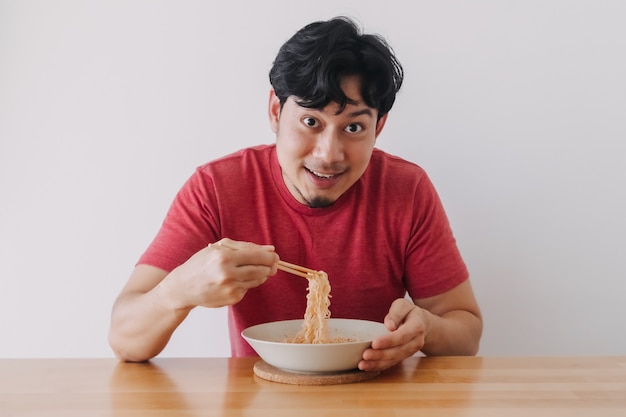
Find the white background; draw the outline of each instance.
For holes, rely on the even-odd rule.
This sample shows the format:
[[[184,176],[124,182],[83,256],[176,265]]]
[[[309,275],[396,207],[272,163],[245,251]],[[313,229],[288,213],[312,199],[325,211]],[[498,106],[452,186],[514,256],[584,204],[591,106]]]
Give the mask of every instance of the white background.
[[[107,341],[110,307],[141,253],[152,239],[176,191],[199,164],[248,145],[274,142],[267,120],[268,71],[279,46],[299,28],[312,21],[344,13],[358,19],[368,32],[382,33],[394,47],[406,71],[406,81],[377,146],[422,165],[429,172],[444,201],[486,319],[481,355],[626,354],[626,185],[626,2],[618,0],[448,1],[220,1],[3,1],[0,9],[0,357],[112,357]],[[175,335],[162,356],[229,356],[224,310],[196,309]]]

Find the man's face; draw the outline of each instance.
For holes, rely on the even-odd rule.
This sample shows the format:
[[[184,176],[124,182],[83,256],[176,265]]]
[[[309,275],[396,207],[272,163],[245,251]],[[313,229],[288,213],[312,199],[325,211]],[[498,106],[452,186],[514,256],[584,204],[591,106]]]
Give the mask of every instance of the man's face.
[[[297,201],[311,207],[325,207],[331,205],[359,179],[367,167],[377,138],[386,120],[386,115],[377,122],[377,110],[369,107],[363,102],[360,92],[360,82],[358,77],[345,77],[341,84],[342,89],[349,99],[355,100],[357,104],[347,104],[344,110],[338,115],[339,105],[333,101],[321,110],[310,109],[299,106],[290,96],[281,110],[279,101],[272,90],[270,97],[269,110],[271,128],[276,135],[277,154],[286,186]]]

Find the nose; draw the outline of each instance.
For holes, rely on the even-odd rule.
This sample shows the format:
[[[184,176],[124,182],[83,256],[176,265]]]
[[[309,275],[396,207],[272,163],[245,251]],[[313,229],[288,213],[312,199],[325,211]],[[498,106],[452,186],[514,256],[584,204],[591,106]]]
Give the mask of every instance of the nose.
[[[326,130],[318,135],[315,148],[313,153],[314,157],[329,164],[335,162],[344,160],[344,152],[342,143],[338,133],[331,130]]]

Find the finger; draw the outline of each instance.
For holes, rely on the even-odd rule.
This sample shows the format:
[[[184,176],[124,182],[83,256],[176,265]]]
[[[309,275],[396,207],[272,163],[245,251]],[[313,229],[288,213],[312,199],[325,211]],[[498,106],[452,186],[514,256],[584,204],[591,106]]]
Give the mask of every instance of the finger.
[[[238,267],[256,266],[261,267],[268,268],[264,275],[269,275],[272,268],[276,267],[278,262],[278,255],[274,252],[265,251],[265,250],[260,251],[256,249],[241,250],[233,251],[232,258],[233,263]]]
[[[411,343],[416,338],[420,336],[418,331],[408,326],[401,326],[400,328],[386,335],[378,337],[372,341],[372,349],[377,350],[386,350]]]
[[[402,361],[365,361],[363,360],[358,363],[359,370],[364,371],[382,371],[391,367]]]
[[[241,285],[248,289],[251,288],[256,287],[264,283],[271,275],[272,270],[271,267],[266,266],[252,265],[247,265],[243,266],[236,267],[236,275],[235,279],[239,285]]]
[[[376,359],[383,355],[392,354],[396,352],[408,353],[412,354],[422,348],[424,343],[424,338],[422,333],[405,331],[401,335],[398,330],[391,338],[381,338],[375,339],[372,343],[371,351],[364,352],[363,359]]]
[[[400,362],[406,358],[412,355],[421,349],[420,339],[416,337],[401,345],[395,345],[385,349],[375,349],[371,348],[364,351],[363,358],[359,363],[358,367],[362,370],[382,370],[392,366]]]
[[[274,251],[275,249],[274,245],[261,245],[250,242],[242,241],[238,241],[227,238],[223,238],[214,244],[216,245],[234,250],[247,249],[261,249],[270,251]]]
[[[389,311],[384,320],[385,326],[391,331],[396,330],[405,320],[407,316],[416,306],[412,303],[405,299],[396,299],[390,307]]]
[[[242,266],[255,265],[266,266],[270,268],[273,272],[266,275],[274,275],[276,272],[276,267],[279,259],[277,254],[275,253],[273,245],[259,245],[248,242],[236,241],[226,238],[224,238],[217,242],[208,244],[208,248],[214,250],[222,251],[221,257],[224,261],[232,263],[237,267]]]
[[[396,349],[378,350],[371,349],[364,352],[363,359],[358,363],[358,368],[362,370],[382,370],[392,366],[400,362],[408,356],[402,354],[399,348],[394,348]]]

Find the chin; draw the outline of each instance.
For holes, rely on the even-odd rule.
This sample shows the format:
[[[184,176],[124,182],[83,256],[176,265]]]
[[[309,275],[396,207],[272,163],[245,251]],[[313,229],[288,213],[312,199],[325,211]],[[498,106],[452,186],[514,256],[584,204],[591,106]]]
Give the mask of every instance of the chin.
[[[324,197],[317,196],[307,200],[308,206],[312,208],[323,208],[328,207],[334,204],[335,200],[332,200],[328,198]]]

